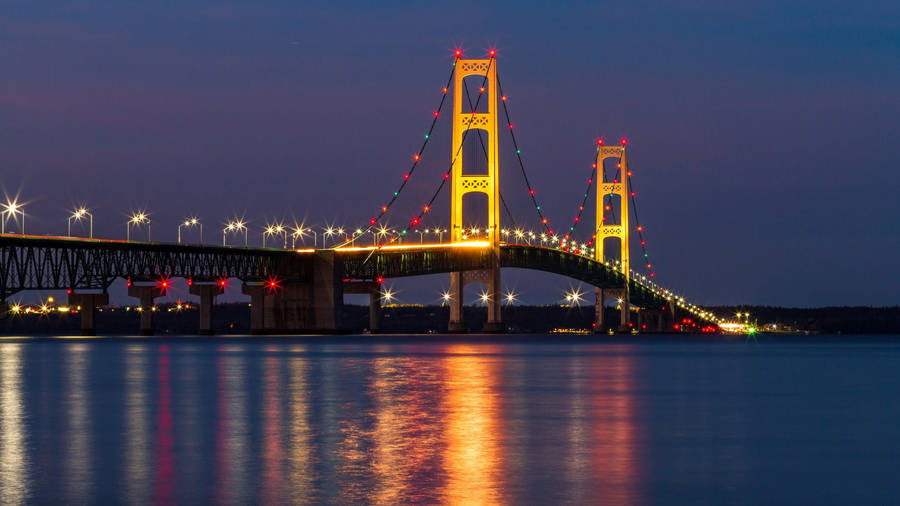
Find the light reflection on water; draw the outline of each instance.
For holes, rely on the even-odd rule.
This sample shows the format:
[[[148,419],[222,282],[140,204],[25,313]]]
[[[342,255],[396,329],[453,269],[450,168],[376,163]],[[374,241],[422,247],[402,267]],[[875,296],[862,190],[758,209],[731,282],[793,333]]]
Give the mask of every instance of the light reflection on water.
[[[23,504],[28,496],[29,481],[26,471],[28,467],[28,457],[25,450],[24,417],[24,408],[22,400],[22,344],[10,344],[0,348],[0,446],[0,496],[4,504]]]
[[[450,342],[423,344],[380,342],[225,341],[213,340],[0,343],[0,502],[141,503],[305,504],[310,503],[530,503],[619,504],[721,502],[799,501],[892,502],[898,487],[888,473],[900,451],[895,423],[900,407],[894,399],[900,354],[896,346],[816,348],[646,344]],[[772,471],[792,484],[774,492],[768,485]],[[840,486],[840,472],[852,477],[859,490]]]

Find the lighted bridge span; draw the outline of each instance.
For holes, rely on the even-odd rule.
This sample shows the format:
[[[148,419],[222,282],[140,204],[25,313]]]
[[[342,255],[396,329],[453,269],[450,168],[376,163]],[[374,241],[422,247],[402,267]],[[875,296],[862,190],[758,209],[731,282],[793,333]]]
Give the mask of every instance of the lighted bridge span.
[[[84,302],[83,312],[92,312],[94,306],[108,300],[106,291],[116,278],[129,279],[131,295],[141,298],[143,305],[152,305],[152,299],[164,294],[170,279],[181,277],[190,280],[192,292],[201,296],[201,308],[212,305],[212,296],[220,292],[226,278],[239,278],[244,284],[243,291],[256,300],[254,304],[261,313],[254,317],[254,331],[334,331],[341,327],[339,317],[344,292],[373,294],[373,327],[377,327],[377,292],[379,279],[482,270],[490,266],[492,249],[488,243],[475,242],[448,244],[347,248],[332,250],[289,250],[95,240],[37,236],[3,235],[0,239],[0,295],[4,299],[23,290],[68,290],[76,303]],[[626,278],[620,271],[586,257],[556,249],[520,244],[501,244],[499,265],[504,268],[521,268],[556,273],[605,289],[623,288]],[[664,308],[673,301],[630,278],[629,299],[632,305],[647,309]],[[152,330],[148,315],[142,330],[147,333]],[[211,322],[201,322],[201,330],[211,330]]]

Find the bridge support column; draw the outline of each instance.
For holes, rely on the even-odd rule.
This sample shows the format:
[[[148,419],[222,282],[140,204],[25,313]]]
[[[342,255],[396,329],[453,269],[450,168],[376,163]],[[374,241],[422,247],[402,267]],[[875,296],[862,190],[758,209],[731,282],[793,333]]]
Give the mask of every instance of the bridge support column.
[[[464,285],[463,272],[452,272],[450,275],[450,319],[448,325],[448,333],[466,333],[468,330],[465,324],[463,316],[463,291]]]
[[[484,325],[483,332],[488,333],[504,333],[505,329],[501,319],[501,287],[499,261],[499,253],[497,253],[494,262],[493,268],[487,271],[489,300],[488,301],[488,311],[487,320]]]
[[[343,283],[343,294],[369,294],[369,324],[368,329],[370,333],[379,333],[381,329],[381,321],[382,313],[380,284],[374,281],[354,281]]]
[[[222,286],[218,283],[199,283],[194,281],[189,288],[189,294],[200,296],[199,313],[199,326],[198,335],[213,335],[212,318],[215,296],[223,293]]]
[[[96,335],[95,317],[95,311],[98,306],[104,306],[109,304],[109,298],[108,293],[75,293],[73,292],[68,294],[68,305],[73,306],[80,307],[80,328],[82,336],[92,336]]]
[[[5,318],[8,314],[9,309],[9,305],[6,301],[0,300],[0,319]]]
[[[134,285],[128,287],[128,295],[140,299],[139,309],[140,313],[140,326],[139,335],[144,336],[150,336],[154,335],[152,320],[152,316],[154,303],[154,290],[159,291],[159,288],[155,285]]]
[[[370,302],[369,307],[369,332],[373,334],[381,333],[381,319],[382,315],[381,298],[381,293],[377,289],[369,293]]]
[[[335,253],[331,251],[317,251],[300,279],[281,280],[274,286],[270,284],[244,285],[243,291],[251,296],[251,333],[294,334],[319,333],[337,333],[339,313],[343,303],[343,279],[342,264],[335,261]]]
[[[595,288],[595,322],[594,333],[604,332],[605,326],[604,318],[605,304],[606,300],[614,299],[618,301],[620,308],[620,320],[617,332],[627,332],[630,330],[628,325],[630,318],[627,300],[628,295],[626,290],[619,288],[609,289],[599,288]]]
[[[242,293],[250,296],[251,300],[250,307],[250,333],[253,335],[260,335],[265,333],[264,321],[266,292],[265,286],[258,284],[250,284],[245,282],[242,286]]]

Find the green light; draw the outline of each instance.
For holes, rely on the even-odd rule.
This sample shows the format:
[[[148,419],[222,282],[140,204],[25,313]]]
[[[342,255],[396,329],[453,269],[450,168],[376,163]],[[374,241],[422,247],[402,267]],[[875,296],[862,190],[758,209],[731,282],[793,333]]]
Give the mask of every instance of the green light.
[[[752,335],[756,333],[757,331],[758,330],[754,327],[748,327],[747,331],[749,335]]]
[[[398,196],[398,192],[396,190],[393,194],[395,197]]]
[[[521,154],[521,152],[518,148],[516,151],[517,154]]]
[[[425,139],[429,139],[429,134],[425,134]]]

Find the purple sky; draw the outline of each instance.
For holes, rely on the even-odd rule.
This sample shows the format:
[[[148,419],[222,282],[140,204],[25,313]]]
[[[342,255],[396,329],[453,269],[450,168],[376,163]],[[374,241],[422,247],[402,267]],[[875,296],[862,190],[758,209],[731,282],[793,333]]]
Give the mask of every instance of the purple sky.
[[[34,233],[64,233],[67,211],[80,202],[95,210],[97,236],[123,237],[125,216],[132,208],[152,211],[154,240],[174,241],[176,223],[191,213],[203,218],[209,243],[220,239],[221,223],[235,214],[249,218],[258,242],[260,226],[275,219],[361,225],[391,196],[426,130],[457,45],[473,58],[494,47],[526,165],[547,214],[558,229],[572,220],[589,172],[596,137],[628,138],[640,213],[658,280],[699,302],[809,306],[843,304],[898,305],[900,235],[897,170],[900,163],[900,9],[896,1],[806,2],[574,2],[563,8],[542,2],[511,2],[505,7],[468,4],[335,2],[245,2],[92,2],[88,8],[69,2],[0,1],[0,185],[28,202],[28,228]],[[427,199],[449,162],[448,113],[440,123],[422,164],[390,219],[395,225],[406,221]],[[507,138],[500,144],[502,189],[518,222],[537,225]],[[555,302],[570,282],[562,277],[509,271],[503,277],[525,302]],[[405,302],[431,302],[447,281],[444,277],[394,282]],[[448,198],[444,194],[426,226],[449,221]]]

